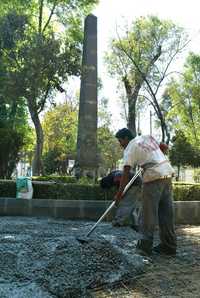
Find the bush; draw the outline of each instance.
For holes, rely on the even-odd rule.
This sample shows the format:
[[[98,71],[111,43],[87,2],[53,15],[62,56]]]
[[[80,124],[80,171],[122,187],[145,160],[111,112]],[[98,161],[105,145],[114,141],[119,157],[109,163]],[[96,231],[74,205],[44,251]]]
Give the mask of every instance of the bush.
[[[84,185],[72,183],[54,183],[50,184],[45,182],[37,184],[33,182],[33,198],[42,199],[51,199],[74,200],[104,200],[108,197],[102,189],[97,185]],[[16,197],[16,182],[9,180],[0,180],[0,197]]]
[[[177,182],[173,184],[174,200],[179,201],[200,201],[200,184],[190,183],[190,184],[182,182]]]
[[[5,178],[9,179],[16,165],[19,160],[19,152],[22,147],[24,143],[24,137],[23,133],[19,132],[18,131],[11,128],[0,128],[0,178]]]
[[[36,176],[32,177],[32,180],[35,181],[45,181],[43,182],[47,181],[61,183],[77,183],[77,181],[76,177],[72,176],[57,176],[52,175],[50,176]]]
[[[194,180],[196,183],[200,183],[200,169],[195,169],[194,171],[194,175],[193,176]]]
[[[7,180],[0,180],[0,197],[16,197],[16,185],[15,181]]]
[[[77,184],[84,185],[94,185],[95,183],[94,184],[94,179],[93,178],[85,177],[81,177],[77,180]],[[95,184],[98,185],[100,184]]]
[[[53,185],[47,184],[49,185],[43,184],[37,184],[39,185],[34,185],[34,198],[47,199],[51,199],[72,200],[105,200],[105,195],[103,191],[101,190],[99,186],[84,185],[72,184],[51,184]]]
[[[42,181],[47,182],[45,181],[60,183],[74,183],[82,185],[94,185],[94,180],[90,178],[86,177],[82,177],[79,179],[78,179],[74,176],[62,176],[54,175],[50,175],[48,176],[36,176],[32,177],[32,180],[35,181]]]
[[[102,190],[99,185],[86,185],[74,183],[58,183],[48,184],[44,182],[38,184],[33,182],[33,187],[34,191],[33,194],[33,198],[44,199],[51,199],[74,200],[112,200],[116,190],[114,188],[108,191]],[[200,201],[200,184],[190,184],[173,182],[174,198],[175,201]],[[16,182],[8,180],[0,180],[0,197],[16,197]]]

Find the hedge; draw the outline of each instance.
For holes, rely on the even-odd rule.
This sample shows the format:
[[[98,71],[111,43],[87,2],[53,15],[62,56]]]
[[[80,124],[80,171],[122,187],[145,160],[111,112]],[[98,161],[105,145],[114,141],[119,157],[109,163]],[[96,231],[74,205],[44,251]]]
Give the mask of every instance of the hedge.
[[[191,183],[187,184],[183,182],[181,183],[173,183],[173,186],[174,200],[179,201],[200,201],[200,184]]]
[[[114,194],[113,190],[108,192],[104,192],[98,185],[86,185],[71,183],[73,184],[67,183],[68,184],[63,183],[45,182],[36,182],[32,181],[34,191],[33,192],[33,198],[42,199],[54,199],[77,200],[104,200],[110,198]],[[16,197],[16,185],[15,181],[7,180],[0,180],[0,197]]]
[[[99,185],[83,185],[74,183],[70,184],[45,182],[33,182],[33,186],[34,190],[33,198],[42,199],[54,199],[77,200],[112,200],[113,196],[115,192],[115,189],[111,189],[108,193],[102,190]],[[179,201],[200,201],[200,184],[193,184],[179,183],[175,182],[173,185],[174,196],[174,200]],[[0,180],[0,197],[16,197],[16,185],[15,181],[7,180]]]
[[[56,176],[50,175],[48,176],[34,176],[32,177],[32,181],[49,181],[61,183],[77,183],[77,181],[76,177],[72,176]]]
[[[7,180],[0,180],[0,197],[16,197],[16,185],[15,181]]]

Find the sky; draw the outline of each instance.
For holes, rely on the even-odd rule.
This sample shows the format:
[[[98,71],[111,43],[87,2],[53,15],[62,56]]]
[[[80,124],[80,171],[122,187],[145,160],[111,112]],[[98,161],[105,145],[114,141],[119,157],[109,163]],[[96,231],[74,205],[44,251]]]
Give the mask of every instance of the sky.
[[[140,16],[155,15],[163,19],[169,19],[181,27],[185,28],[190,35],[192,41],[188,49],[188,51],[200,52],[200,1],[198,0],[154,0],[141,0],[137,1],[131,0],[100,0],[98,6],[94,9],[92,13],[97,16],[98,28],[98,76],[103,80],[103,90],[102,94],[109,99],[109,109],[112,114],[112,127],[115,131],[126,125],[124,121],[121,118],[119,104],[115,104],[118,97],[116,81],[109,77],[103,61],[104,52],[108,49],[108,45],[110,38],[115,36],[116,32],[116,27],[125,21],[126,22],[130,23]],[[141,128],[143,133],[149,133],[149,121],[148,116],[146,118],[142,117],[141,122]]]

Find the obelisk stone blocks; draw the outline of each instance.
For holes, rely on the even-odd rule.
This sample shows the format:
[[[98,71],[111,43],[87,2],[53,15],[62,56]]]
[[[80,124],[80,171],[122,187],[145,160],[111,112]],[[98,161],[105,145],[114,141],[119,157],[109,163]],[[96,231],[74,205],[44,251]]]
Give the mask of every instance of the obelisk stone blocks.
[[[86,174],[94,176],[98,166],[97,155],[97,20],[96,16],[92,15],[88,15],[85,20],[84,33],[83,53],[82,62],[81,85],[80,92],[79,115],[78,127],[77,146],[76,171],[82,176]]]

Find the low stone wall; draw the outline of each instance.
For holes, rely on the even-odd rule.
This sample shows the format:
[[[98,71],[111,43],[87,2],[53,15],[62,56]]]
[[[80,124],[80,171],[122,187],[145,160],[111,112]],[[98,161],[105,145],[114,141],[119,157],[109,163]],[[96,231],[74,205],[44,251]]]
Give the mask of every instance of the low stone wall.
[[[175,213],[175,217],[176,223],[181,224],[200,224],[200,201],[178,201],[174,202]]]
[[[105,210],[111,203],[111,201],[93,201],[79,200],[81,201],[73,200],[66,201],[68,200],[36,199],[29,200],[25,199],[5,198],[0,198],[0,216],[48,216],[57,218],[70,219],[81,219],[96,220],[102,215]],[[178,201],[174,202],[175,216],[175,220],[177,224],[200,224],[200,201]],[[111,220],[114,214],[114,210],[107,216],[107,220]]]

